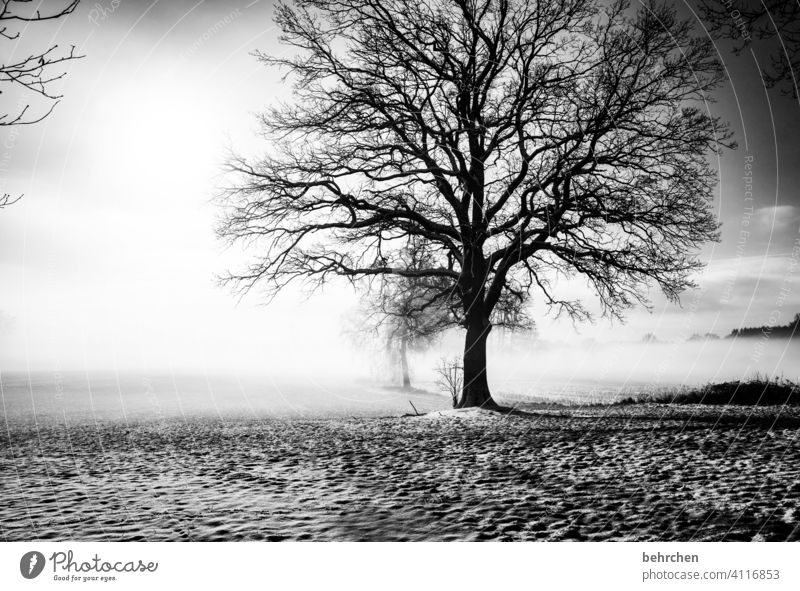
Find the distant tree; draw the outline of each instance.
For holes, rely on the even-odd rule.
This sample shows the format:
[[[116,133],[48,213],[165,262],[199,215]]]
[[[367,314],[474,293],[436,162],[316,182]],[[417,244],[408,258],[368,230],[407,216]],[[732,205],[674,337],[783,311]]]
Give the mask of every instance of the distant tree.
[[[739,54],[750,46],[753,39],[772,40],[774,48],[770,56],[770,66],[763,69],[764,81],[771,87],[777,87],[784,93],[797,98],[799,81],[796,73],[800,64],[800,3],[796,0],[697,0],[701,17],[707,25],[712,36],[716,39],[728,39],[734,41],[734,52]]]
[[[408,354],[409,349],[419,351],[427,349],[449,328],[457,325],[457,317],[452,310],[453,301],[441,279],[436,277],[379,275],[376,280],[380,285],[371,285],[363,303],[364,323],[379,339],[384,340],[386,352],[398,359],[403,388],[411,388]],[[406,269],[425,269],[431,265],[430,255],[426,251],[424,242],[417,240],[410,243],[398,256]]]
[[[730,143],[726,125],[708,113],[704,102],[724,78],[711,41],[695,35],[692,23],[679,19],[670,4],[647,0],[634,11],[625,0],[432,0],[340,0],[334,3],[298,0],[292,6],[278,4],[276,20],[283,42],[297,52],[258,56],[265,65],[283,67],[294,80],[294,102],[273,108],[260,116],[270,153],[258,161],[236,158],[230,165],[239,180],[222,198],[227,213],[218,233],[232,242],[245,242],[261,251],[250,267],[226,276],[241,291],[262,284],[271,296],[296,279],[318,288],[337,275],[354,282],[382,275],[431,280],[457,299],[458,322],[466,329],[461,406],[495,406],[487,382],[486,344],[498,307],[536,291],[555,311],[579,319],[591,318],[581,302],[555,293],[554,280],[581,275],[596,292],[604,314],[617,316],[636,303],[647,304],[647,288],[654,281],[672,301],[692,282],[688,279],[701,265],[694,251],[700,243],[718,238],[718,225],[710,206],[717,173],[708,164],[709,151]],[[431,263],[421,270],[405,266],[400,253],[409,236],[426,242]]]
[[[51,45],[47,48],[17,57],[6,57],[14,52],[4,51],[0,69],[0,96],[13,88],[25,93],[38,96],[49,104],[43,113],[29,116],[30,102],[11,111],[0,106],[0,126],[30,125],[44,120],[53,110],[62,97],[51,90],[53,83],[64,77],[66,72],[58,69],[59,66],[81,57],[75,54],[74,45],[67,51],[61,51],[58,45]],[[79,4],[79,0],[71,0],[54,11],[46,13],[39,11],[43,3],[35,3],[30,0],[0,0],[0,40],[7,42],[18,42],[23,34],[27,37],[30,33],[27,24],[61,18],[71,14]],[[0,209],[19,200],[20,196],[5,195],[0,196]],[[19,25],[25,25],[20,32]]]
[[[719,336],[713,333],[706,333],[703,335],[696,333],[689,337],[688,341],[692,342],[701,341],[715,340],[719,340]]]
[[[658,342],[658,340],[655,334],[653,333],[646,333],[642,338],[642,342],[645,343],[654,343]]]
[[[1,310],[0,311],[0,335],[1,335],[7,332],[12,328],[14,323],[14,319],[12,316]]]
[[[363,326],[376,336],[385,342],[386,351],[397,357],[403,388],[411,388],[408,351],[424,351],[434,344],[446,330],[459,326],[458,298],[447,289],[448,285],[443,279],[420,276],[401,276],[385,274],[378,277],[369,287],[363,303]],[[509,298],[505,296],[494,310],[493,325],[512,332],[532,330],[533,325],[524,308],[525,299]],[[399,255],[405,269],[426,269],[435,263],[425,241],[413,238]]]

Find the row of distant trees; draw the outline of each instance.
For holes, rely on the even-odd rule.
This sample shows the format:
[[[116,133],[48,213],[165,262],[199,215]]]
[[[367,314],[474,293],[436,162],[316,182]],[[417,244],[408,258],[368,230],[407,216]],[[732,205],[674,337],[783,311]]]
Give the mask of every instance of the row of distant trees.
[[[800,314],[798,312],[790,322],[785,325],[770,326],[768,325],[753,327],[746,327],[734,329],[727,335],[723,338],[729,339],[736,338],[745,338],[760,337],[767,335],[773,338],[791,339],[800,335]],[[720,336],[714,333],[696,334],[689,337],[687,341],[692,342],[714,340],[721,340]],[[652,333],[646,333],[642,339],[643,342],[648,343],[658,342],[656,335]]]
[[[794,316],[792,321],[785,325],[771,326],[745,327],[733,330],[726,338],[747,337],[760,337],[764,335],[768,335],[775,338],[793,338],[800,334],[800,312]]]

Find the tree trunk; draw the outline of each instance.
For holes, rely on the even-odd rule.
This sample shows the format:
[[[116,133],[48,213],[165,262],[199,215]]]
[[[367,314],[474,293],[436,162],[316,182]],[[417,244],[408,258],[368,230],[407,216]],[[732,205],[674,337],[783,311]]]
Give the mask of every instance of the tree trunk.
[[[402,387],[409,390],[411,386],[407,356],[407,337],[403,336],[401,339],[400,352],[400,361],[402,376]]]
[[[465,343],[463,376],[464,380],[463,391],[461,398],[458,403],[457,408],[479,407],[486,408],[497,408],[498,406],[492,398],[489,390],[487,378],[486,347],[488,335],[492,327],[487,318],[479,317],[468,320]]]

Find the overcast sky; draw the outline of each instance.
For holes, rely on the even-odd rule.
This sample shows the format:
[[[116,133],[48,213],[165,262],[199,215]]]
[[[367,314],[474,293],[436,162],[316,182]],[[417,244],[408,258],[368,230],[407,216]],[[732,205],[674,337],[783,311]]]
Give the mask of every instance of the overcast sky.
[[[214,276],[241,259],[239,253],[225,252],[212,233],[216,212],[210,200],[221,183],[220,170],[229,146],[254,155],[259,149],[254,114],[287,92],[278,75],[260,66],[250,54],[253,50],[279,51],[270,0],[251,2],[147,2],[102,0],[96,4],[85,2],[64,22],[37,25],[24,33],[28,42],[74,44],[87,57],[73,64],[63,85],[64,99],[49,119],[35,126],[0,129],[0,191],[26,195],[21,202],[0,213],[0,370],[27,366],[51,369],[89,366],[111,368],[256,367],[267,370],[301,368],[310,356],[323,369],[346,367],[356,359],[343,344],[341,329],[357,300],[346,288],[336,288],[303,302],[296,291],[287,292],[266,308],[254,293],[240,302],[215,284]],[[701,289],[684,295],[682,309],[654,294],[655,312],[630,311],[627,324],[610,328],[606,321],[576,329],[568,322],[548,320],[534,307],[543,339],[637,339],[648,332],[676,341],[696,332],[726,333],[737,326],[787,322],[800,308],[800,298],[790,255],[800,229],[800,112],[797,101],[764,90],[752,53],[733,58],[725,46],[719,47],[732,78],[712,110],[732,122],[740,147],[719,160],[720,184],[716,206],[723,224],[722,243],[703,248],[706,271],[697,277]],[[753,159],[753,202],[745,202],[745,159]],[[740,230],[750,232],[742,242]]]

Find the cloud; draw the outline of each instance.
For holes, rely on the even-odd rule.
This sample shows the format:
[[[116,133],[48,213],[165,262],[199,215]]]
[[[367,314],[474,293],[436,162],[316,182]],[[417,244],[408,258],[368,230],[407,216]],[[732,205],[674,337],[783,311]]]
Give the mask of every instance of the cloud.
[[[779,310],[779,315],[788,318],[800,310],[800,292],[795,287],[800,284],[797,276],[800,270],[789,254],[776,256],[759,256],[712,260],[698,280],[699,289],[691,295],[691,309],[699,317],[715,317],[726,332],[739,326],[767,324],[774,311]]]
[[[764,230],[769,231],[773,234],[782,234],[787,231],[792,231],[797,232],[800,221],[800,207],[792,205],[780,205],[776,206],[761,207],[755,210],[752,220],[752,224],[755,230]]]

